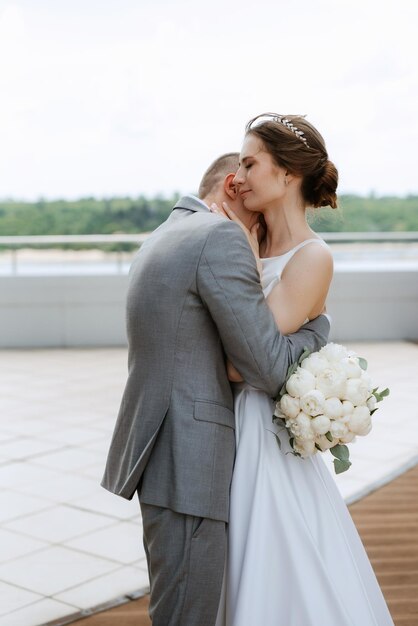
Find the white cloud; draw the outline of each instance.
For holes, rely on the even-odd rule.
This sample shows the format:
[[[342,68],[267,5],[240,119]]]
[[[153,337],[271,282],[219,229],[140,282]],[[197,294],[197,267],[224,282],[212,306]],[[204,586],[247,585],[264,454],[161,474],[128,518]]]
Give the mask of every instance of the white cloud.
[[[416,117],[418,86],[414,64],[417,55],[416,28],[418,8],[411,0],[378,2],[374,0],[316,0],[284,1],[262,0],[256,5],[217,0],[202,5],[189,1],[92,0],[88,1],[19,0],[0,5],[0,196],[32,197],[154,193],[194,190],[207,164],[221,152],[239,148],[246,120],[264,110],[305,113],[326,137],[329,153],[341,171],[341,191],[391,193],[417,192],[414,149],[418,133]]]

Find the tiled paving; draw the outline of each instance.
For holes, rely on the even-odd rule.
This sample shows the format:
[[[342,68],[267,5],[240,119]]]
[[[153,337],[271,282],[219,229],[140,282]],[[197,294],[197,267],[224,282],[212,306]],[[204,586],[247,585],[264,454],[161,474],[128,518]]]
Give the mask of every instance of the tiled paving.
[[[129,502],[107,493],[99,485],[105,458],[126,375],[126,350],[78,350],[3,351],[0,356],[0,626],[35,626],[90,608],[131,591],[147,588],[148,582],[141,536],[141,522],[137,500]]]
[[[126,349],[3,351],[0,355],[0,626],[37,626],[78,613],[147,587],[146,562],[142,547],[139,508],[135,500],[128,502],[106,492],[99,485],[107,450],[126,376]],[[353,465],[349,472],[335,478],[343,494],[350,502],[418,461],[418,407],[415,397],[418,374],[418,345],[406,343],[349,344],[369,361],[369,368],[375,383],[391,387],[391,395],[376,413],[373,432],[350,447]]]

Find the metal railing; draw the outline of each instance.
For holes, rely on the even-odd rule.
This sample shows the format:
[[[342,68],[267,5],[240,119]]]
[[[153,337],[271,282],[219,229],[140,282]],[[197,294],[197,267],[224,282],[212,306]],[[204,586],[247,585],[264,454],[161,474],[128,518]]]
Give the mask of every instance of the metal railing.
[[[134,244],[141,245],[148,237],[150,233],[137,233],[139,234],[79,235],[43,235],[21,236],[0,236],[0,251],[5,250],[9,251],[11,256],[11,274],[18,274],[19,251],[24,248],[37,249],[52,249],[57,247],[73,245],[82,246],[88,249],[95,249],[110,244]],[[418,242],[418,232],[329,232],[317,233],[328,243],[381,243],[385,242],[408,243]],[[117,271],[122,271],[122,256],[125,251],[115,250]]]
[[[51,247],[59,245],[70,244],[96,244],[96,246],[102,244],[127,243],[143,243],[150,233],[140,233],[138,234],[121,234],[99,235],[94,234],[88,235],[43,235],[21,236],[0,236],[0,246],[6,248],[27,246],[31,247],[36,246],[47,246]]]
[[[37,249],[52,249],[58,247],[72,245],[83,246],[89,249],[96,249],[101,246],[111,244],[132,244],[141,245],[151,233],[139,233],[139,234],[83,235],[42,235],[20,236],[0,236],[0,250],[8,250],[10,253],[10,273],[13,275],[18,275],[19,251],[24,248]],[[118,272],[122,273],[124,251],[118,250],[114,253],[116,256],[116,261],[115,265]]]
[[[80,244],[84,245],[93,244],[99,245],[103,244],[126,243],[143,243],[151,233],[139,233],[137,234],[119,234],[99,235],[95,234],[81,235],[42,235],[20,236],[0,236],[0,247],[10,248],[15,247],[21,247],[46,246],[50,247],[68,244]],[[326,232],[318,233],[325,241],[330,243],[343,242],[418,242],[418,231],[413,231],[409,232]]]

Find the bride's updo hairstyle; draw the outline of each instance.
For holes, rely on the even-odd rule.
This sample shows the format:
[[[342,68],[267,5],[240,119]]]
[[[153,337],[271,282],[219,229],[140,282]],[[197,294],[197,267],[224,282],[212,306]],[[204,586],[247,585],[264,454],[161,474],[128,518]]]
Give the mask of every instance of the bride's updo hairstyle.
[[[305,120],[303,116],[291,115],[284,116],[274,113],[264,113],[250,120],[246,127],[246,133],[258,137],[264,145],[266,151],[270,154],[277,165],[286,169],[292,174],[302,177],[301,193],[307,205],[316,208],[327,206],[337,209],[337,198],[338,172],[334,164],[329,160],[324,140],[315,127]]]

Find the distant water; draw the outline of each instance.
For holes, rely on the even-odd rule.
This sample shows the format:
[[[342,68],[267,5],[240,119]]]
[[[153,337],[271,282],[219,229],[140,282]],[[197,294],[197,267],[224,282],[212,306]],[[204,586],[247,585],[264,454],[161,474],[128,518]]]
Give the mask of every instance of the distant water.
[[[88,275],[126,275],[130,267],[134,253],[107,253],[97,250],[76,251],[66,250],[40,250],[22,249],[13,254],[9,251],[0,252],[0,276],[16,275],[21,276],[42,276],[63,275],[67,276]],[[418,243],[339,243],[330,245],[333,254],[336,271],[387,271],[400,269],[408,271],[418,271]]]
[[[64,275],[74,276],[79,275],[107,275],[128,274],[131,263],[125,261],[119,264],[112,262],[95,262],[91,261],[85,262],[43,262],[35,261],[31,262],[26,260],[21,262],[18,260],[17,266],[13,266],[10,261],[6,262],[0,257],[0,276],[15,275],[21,276]]]

